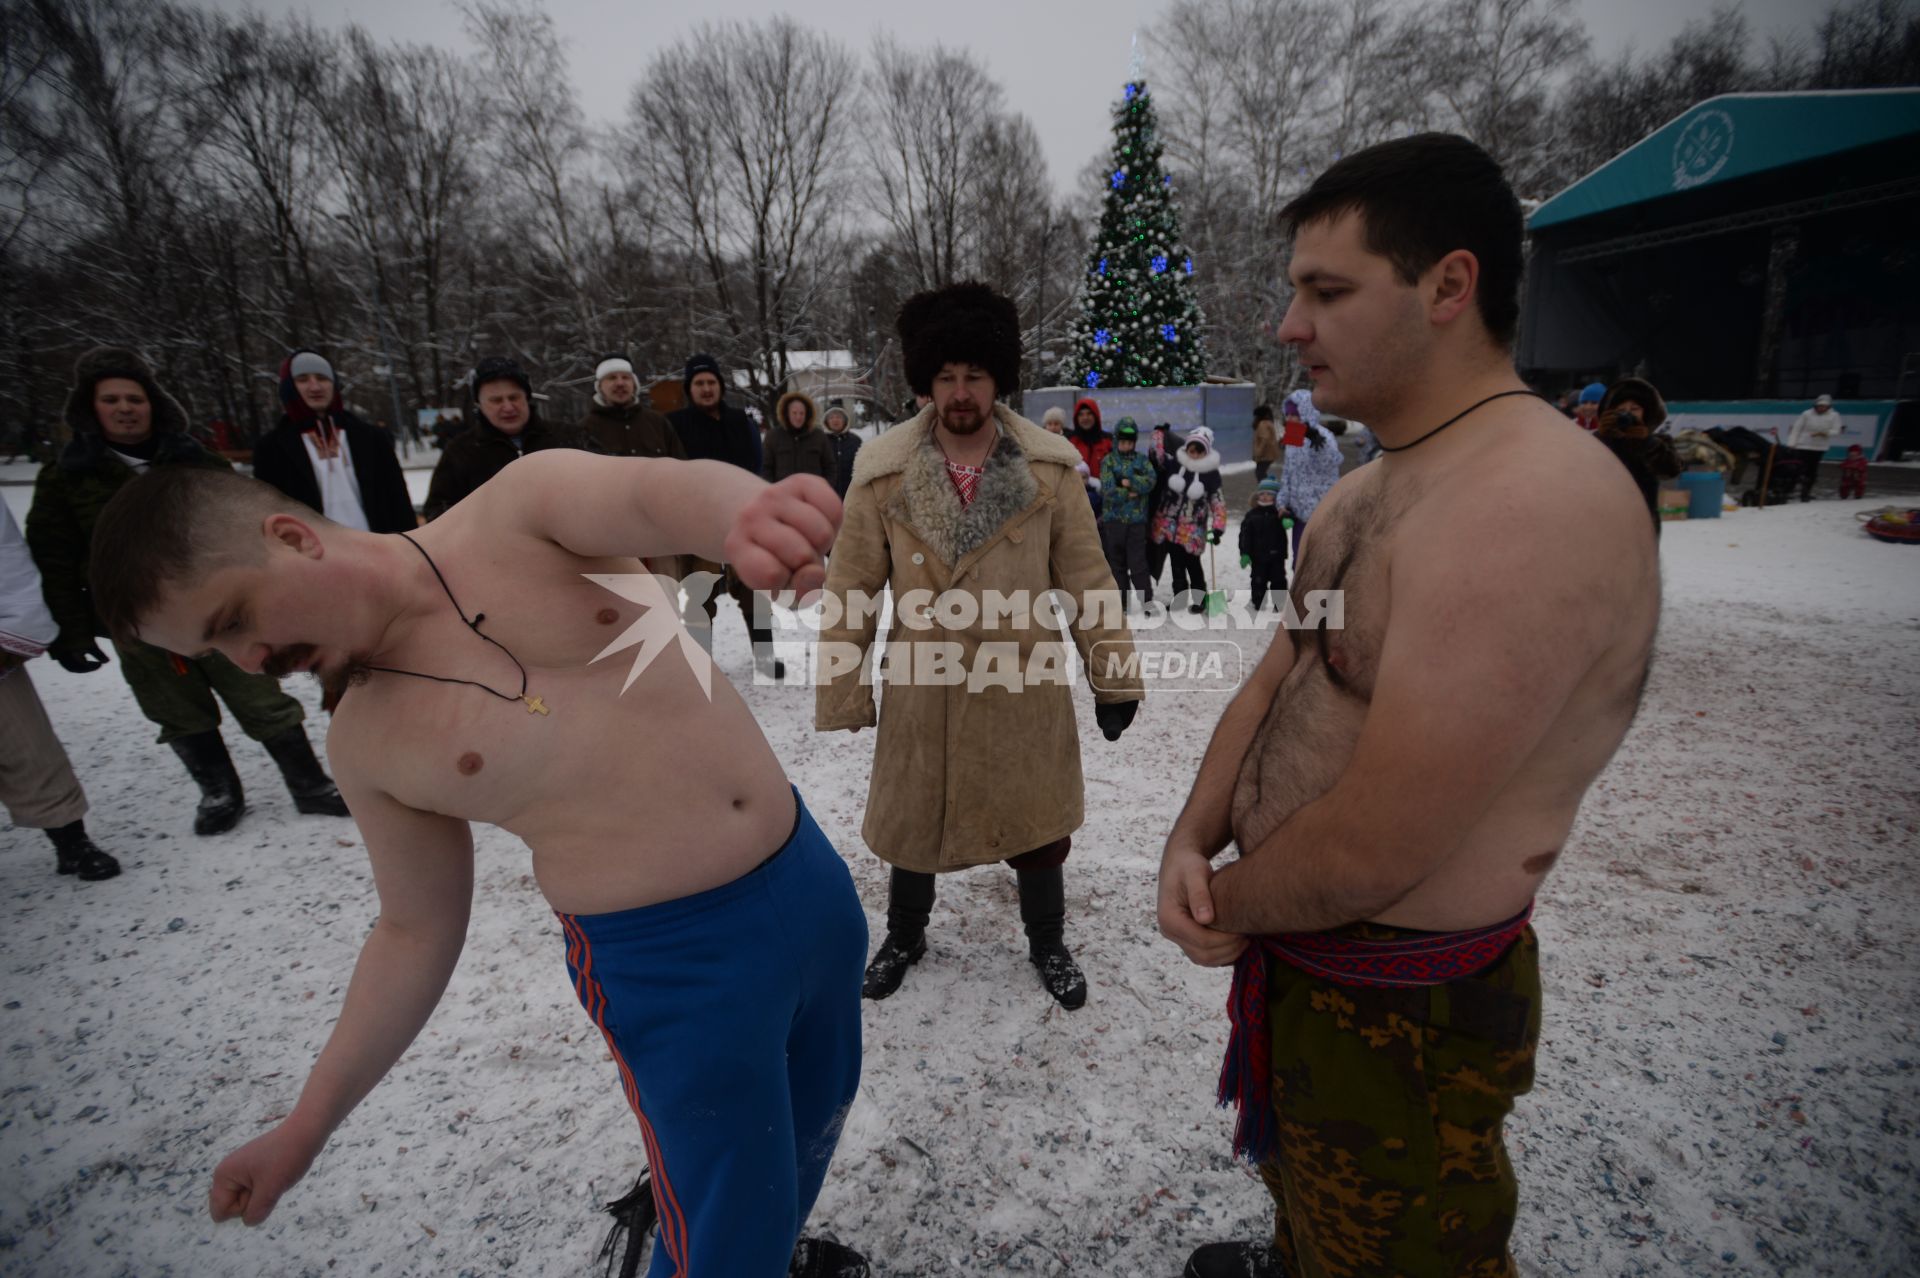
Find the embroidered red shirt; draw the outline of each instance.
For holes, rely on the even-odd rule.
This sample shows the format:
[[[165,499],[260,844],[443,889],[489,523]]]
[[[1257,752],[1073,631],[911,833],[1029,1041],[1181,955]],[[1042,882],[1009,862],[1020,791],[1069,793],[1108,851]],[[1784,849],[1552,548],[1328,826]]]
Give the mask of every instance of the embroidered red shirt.
[[[948,475],[960,497],[964,506],[969,506],[976,495],[978,484],[985,471],[985,467],[970,466],[947,459],[945,463]]]

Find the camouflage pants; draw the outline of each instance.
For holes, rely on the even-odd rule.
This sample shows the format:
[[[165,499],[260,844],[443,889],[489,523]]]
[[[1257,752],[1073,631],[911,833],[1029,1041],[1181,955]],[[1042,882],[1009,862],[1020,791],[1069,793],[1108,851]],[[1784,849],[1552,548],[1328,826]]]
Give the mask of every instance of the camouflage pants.
[[[282,690],[277,680],[262,674],[248,674],[222,655],[181,659],[147,644],[125,645],[113,644],[122,672],[143,714],[161,728],[158,744],[217,729],[222,720],[216,692],[247,735],[262,742],[300,724],[305,716],[301,703]]]
[[[1540,1002],[1536,938],[1530,926],[1496,963],[1472,976],[1436,986],[1380,989],[1335,984],[1276,961],[1270,965],[1269,1012],[1273,1046],[1273,1102],[1279,1123],[1280,1155],[1260,1170],[1276,1204],[1274,1246],[1296,1278],[1360,1275],[1453,1275],[1504,1278],[1516,1272],[1507,1246],[1517,1207],[1517,1183],[1504,1147],[1503,1122],[1515,1098],[1531,1088]],[[1384,940],[1407,934],[1400,930],[1360,923],[1353,934]]]

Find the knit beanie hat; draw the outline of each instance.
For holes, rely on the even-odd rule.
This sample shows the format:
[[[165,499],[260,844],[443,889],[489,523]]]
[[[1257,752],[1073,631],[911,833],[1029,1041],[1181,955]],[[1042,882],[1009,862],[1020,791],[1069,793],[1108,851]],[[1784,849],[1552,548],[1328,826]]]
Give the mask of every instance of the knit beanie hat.
[[[1278,480],[1270,476],[1256,484],[1255,491],[1256,495],[1263,493],[1271,493],[1277,496],[1280,491],[1280,485]]]
[[[289,376],[295,378],[305,375],[316,374],[323,376],[330,380],[337,380],[330,362],[313,350],[301,350],[294,353],[289,362]]]
[[[637,379],[634,368],[629,359],[623,354],[615,353],[604,356],[595,367],[594,382],[596,389],[602,380],[613,373],[625,373]]]
[[[683,390],[690,390],[691,383],[695,376],[703,372],[711,373],[721,383],[724,391],[725,379],[720,364],[713,355],[705,353],[696,353],[688,359],[683,376]]]
[[[289,353],[280,366],[278,390],[283,409],[288,418],[302,426],[319,416],[306,402],[295,385],[294,378],[305,373],[317,373],[329,378],[334,384],[333,394],[322,412],[329,415],[342,412],[344,407],[338,379],[326,358],[309,348],[299,348]]]
[[[1594,382],[1584,387],[1580,393],[1578,402],[1582,404],[1598,404],[1604,399],[1607,389],[1604,383]]]
[[[478,401],[480,390],[486,383],[499,380],[507,380],[516,383],[530,399],[532,394],[530,378],[515,361],[508,357],[494,356],[482,359],[474,368],[471,385],[474,398]]]

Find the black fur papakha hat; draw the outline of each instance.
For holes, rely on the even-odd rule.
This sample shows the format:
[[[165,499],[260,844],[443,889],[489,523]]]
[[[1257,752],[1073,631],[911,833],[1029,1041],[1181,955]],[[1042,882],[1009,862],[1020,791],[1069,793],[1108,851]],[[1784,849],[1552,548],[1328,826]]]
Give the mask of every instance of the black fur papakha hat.
[[[913,295],[902,304],[896,319],[907,380],[915,394],[930,395],[934,376],[948,363],[972,363],[986,370],[994,380],[996,396],[1003,399],[1020,384],[1021,344],[1018,310],[1011,301],[984,283],[962,282]]]

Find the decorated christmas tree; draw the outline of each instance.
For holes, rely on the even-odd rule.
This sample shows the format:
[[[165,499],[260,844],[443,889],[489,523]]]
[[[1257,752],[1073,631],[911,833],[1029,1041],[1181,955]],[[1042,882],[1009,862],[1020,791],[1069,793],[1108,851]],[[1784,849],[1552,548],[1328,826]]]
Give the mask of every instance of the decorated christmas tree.
[[[1143,386],[1178,386],[1198,383],[1205,375],[1205,357],[1200,338],[1201,318],[1192,283],[1195,264],[1181,237],[1179,208],[1171,177],[1162,170],[1156,115],[1144,80],[1129,82],[1114,112],[1113,145],[1100,224],[1084,285],[1080,314],[1071,331],[1071,349],[1063,373],[1072,383],[1092,389]]]

